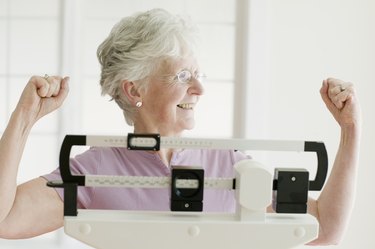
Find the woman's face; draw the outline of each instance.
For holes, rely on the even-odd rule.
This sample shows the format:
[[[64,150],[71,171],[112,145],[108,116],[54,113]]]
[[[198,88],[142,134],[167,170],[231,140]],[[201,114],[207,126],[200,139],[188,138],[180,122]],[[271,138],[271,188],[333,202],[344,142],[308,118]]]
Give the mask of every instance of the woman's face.
[[[194,118],[194,111],[197,103],[204,90],[201,82],[197,78],[202,75],[194,58],[185,59],[170,61],[166,61],[160,65],[159,70],[150,76],[147,90],[141,93],[143,105],[138,110],[139,117],[135,120],[135,132],[151,132],[158,133],[165,136],[172,136],[179,135],[184,130],[193,128],[195,123]],[[191,72],[192,77],[188,78]],[[179,75],[180,80],[176,76]],[[181,82],[185,80],[185,83]]]

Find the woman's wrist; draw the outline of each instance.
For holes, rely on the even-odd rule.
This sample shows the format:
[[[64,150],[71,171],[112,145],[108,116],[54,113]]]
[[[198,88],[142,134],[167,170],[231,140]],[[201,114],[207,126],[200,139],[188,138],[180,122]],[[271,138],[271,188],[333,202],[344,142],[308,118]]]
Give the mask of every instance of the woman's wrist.
[[[357,123],[353,123],[351,124],[346,124],[341,126],[341,145],[346,145],[355,146],[355,147],[359,146],[361,134],[361,124]]]
[[[17,107],[13,112],[10,119],[9,124],[13,126],[22,131],[23,134],[28,134],[32,128],[36,121],[35,118],[36,115],[34,115],[27,110],[21,107]]]

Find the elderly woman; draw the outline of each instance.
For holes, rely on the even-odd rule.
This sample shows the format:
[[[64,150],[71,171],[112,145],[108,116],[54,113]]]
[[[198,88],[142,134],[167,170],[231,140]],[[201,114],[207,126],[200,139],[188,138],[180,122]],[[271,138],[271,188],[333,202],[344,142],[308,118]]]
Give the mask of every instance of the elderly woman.
[[[165,11],[156,9],[123,19],[114,27],[109,36],[100,46],[97,53],[102,67],[101,78],[102,93],[110,95],[123,111],[127,123],[134,126],[134,133],[158,133],[164,136],[180,136],[183,131],[194,127],[194,111],[200,97],[204,92],[202,82],[203,75],[194,56],[195,28],[186,21]],[[60,107],[68,93],[68,84],[69,78],[32,76],[25,88],[0,142],[0,238],[27,238],[55,230],[63,225],[63,208],[62,193],[54,189],[45,187],[47,180],[60,179],[58,170],[18,186],[16,182],[18,167],[29,132],[38,119]],[[327,107],[341,127],[341,139],[338,152],[328,182],[317,200],[309,199],[308,204],[308,211],[318,219],[320,226],[319,237],[310,244],[336,244],[341,240],[348,221],[353,204],[359,147],[360,131],[360,114],[359,105],[352,85],[337,79],[326,79],[321,88],[321,95]],[[233,177],[233,164],[248,157],[240,152],[222,150],[181,150],[163,149],[157,152],[129,151],[123,148],[97,148],[93,147],[70,161],[74,173],[83,174],[166,176],[170,174],[169,165],[201,165],[208,177]],[[168,210],[169,197],[167,190],[145,189],[129,189],[81,188],[78,195],[79,208],[117,209]],[[235,208],[235,201],[231,191],[210,191],[206,190],[204,211],[218,211],[233,212]]]

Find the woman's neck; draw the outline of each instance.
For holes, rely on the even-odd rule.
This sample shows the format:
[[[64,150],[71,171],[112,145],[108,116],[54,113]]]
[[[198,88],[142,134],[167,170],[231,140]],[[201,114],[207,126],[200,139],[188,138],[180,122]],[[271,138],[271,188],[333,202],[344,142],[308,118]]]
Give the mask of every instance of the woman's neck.
[[[172,130],[165,130],[164,128],[156,127],[144,127],[135,126],[134,129],[134,133],[137,134],[159,134],[160,136],[171,137],[180,137],[182,134],[182,130],[181,132],[177,132]]]
[[[161,149],[158,151],[154,153],[157,153],[159,155],[160,159],[164,164],[167,167],[171,166],[170,165],[171,160],[173,153],[173,149]]]
[[[135,126],[134,129],[134,133],[137,134],[159,134],[160,136],[167,137],[177,137],[181,136],[181,133],[167,132],[160,129],[155,128],[149,129],[151,128],[145,129],[145,127],[140,128],[139,126]],[[148,151],[148,152],[157,154],[166,167],[169,167],[170,163],[174,150],[175,149],[167,148],[163,148],[165,149],[161,149],[158,151]]]

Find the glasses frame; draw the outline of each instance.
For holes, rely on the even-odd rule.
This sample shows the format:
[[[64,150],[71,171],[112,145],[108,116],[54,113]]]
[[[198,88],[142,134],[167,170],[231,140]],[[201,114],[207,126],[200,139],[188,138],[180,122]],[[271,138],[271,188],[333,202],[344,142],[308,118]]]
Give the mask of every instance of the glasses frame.
[[[203,73],[197,73],[193,74],[190,70],[187,69],[183,69],[177,73],[176,74],[174,78],[175,81],[182,84],[186,84],[190,83],[193,79],[195,79],[201,83],[205,82],[203,81],[208,77]],[[185,76],[186,75],[188,76]]]

